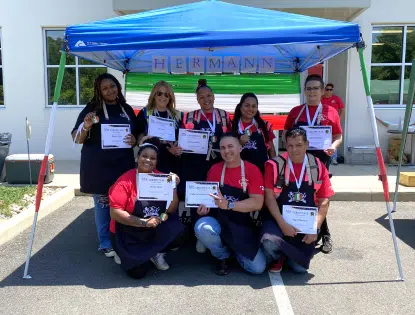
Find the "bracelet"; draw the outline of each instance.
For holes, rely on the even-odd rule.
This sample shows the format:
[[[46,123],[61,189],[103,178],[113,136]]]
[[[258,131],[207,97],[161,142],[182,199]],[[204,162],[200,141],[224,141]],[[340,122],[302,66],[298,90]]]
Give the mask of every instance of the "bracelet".
[[[90,131],[90,129],[85,129],[83,126],[82,129],[86,132]]]

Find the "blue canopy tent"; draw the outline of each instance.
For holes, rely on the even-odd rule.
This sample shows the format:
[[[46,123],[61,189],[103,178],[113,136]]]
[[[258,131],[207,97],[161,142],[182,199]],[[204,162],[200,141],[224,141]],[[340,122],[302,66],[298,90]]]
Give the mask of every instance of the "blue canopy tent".
[[[201,1],[199,2],[166,8],[89,23],[71,26],[66,29],[65,40],[55,90],[54,101],[45,148],[45,158],[40,172],[36,208],[24,274],[24,278],[30,278],[27,274],[38,213],[46,163],[54,128],[55,115],[65,66],[66,55],[70,54],[125,72],[205,73],[210,72],[289,73],[302,72],[352,47],[357,47],[360,56],[363,78],[371,120],[380,171],[398,266],[401,280],[403,276],[389,202],[389,191],[385,168],[379,143],[373,105],[370,95],[368,78],[363,57],[364,44],[360,36],[359,26],[355,24],[237,5],[219,1]]]

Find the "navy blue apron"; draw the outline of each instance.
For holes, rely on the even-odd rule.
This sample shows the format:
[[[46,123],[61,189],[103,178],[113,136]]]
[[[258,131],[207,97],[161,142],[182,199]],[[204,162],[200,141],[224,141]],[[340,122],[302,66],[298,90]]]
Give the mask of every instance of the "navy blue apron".
[[[281,251],[291,259],[295,261],[299,264],[308,269],[315,250],[315,242],[308,244],[303,243],[304,234],[298,234],[294,237],[289,237],[285,236],[275,220],[269,212],[270,211],[264,211],[266,214],[262,225],[261,236],[261,242],[267,239],[271,241],[279,244]],[[289,193],[291,192],[296,193],[298,190],[295,182],[289,182],[288,186],[284,185],[281,193],[277,200],[278,205],[281,213],[283,209],[283,205],[291,205],[315,207],[314,194],[314,185],[309,185],[307,181],[303,181],[299,190],[303,194],[305,202],[297,202],[293,200],[295,198],[290,198]]]
[[[109,189],[121,175],[135,167],[134,153],[132,148],[114,149],[101,149],[101,124],[130,124],[131,131],[134,135],[135,123],[135,117],[129,117],[130,121],[124,114],[119,105],[106,105],[109,120],[106,120],[103,110],[98,111],[99,123],[92,125],[90,132],[90,138],[83,145],[81,153],[80,174],[80,186],[82,192],[87,193],[107,195]]]
[[[221,224],[221,232],[220,236],[223,242],[231,249],[235,252],[242,255],[248,259],[253,260],[257,254],[260,246],[257,234],[250,213],[245,213],[228,210],[217,209],[216,219]],[[241,201],[249,198],[249,194],[243,191],[243,189],[230,186],[226,184],[220,187],[221,192],[225,199],[234,201]]]
[[[215,132],[216,141],[212,145],[213,150],[217,150],[215,152],[216,157],[214,158],[210,157],[208,161],[205,154],[197,154],[183,153],[180,158],[180,170],[179,174],[181,179],[180,183],[178,187],[178,191],[180,200],[184,200],[185,194],[185,186],[186,181],[205,181],[207,177],[207,174],[210,168],[215,164],[222,161],[222,159],[219,150],[219,141],[223,134],[222,126],[221,121],[216,121],[216,125]],[[194,126],[193,130],[201,130],[210,131],[209,123],[205,120],[201,120],[198,124],[196,117],[193,122]],[[216,115],[215,111],[213,114]]]
[[[178,235],[182,232],[183,228],[176,213],[170,213],[166,221],[162,222],[155,228],[151,228],[135,227],[126,225],[116,222],[116,231],[115,236],[117,253],[121,260],[122,266],[125,270],[129,270],[148,261],[158,253],[162,252],[172,242],[176,239]],[[166,209],[166,201],[154,201],[136,200],[134,208],[133,215],[142,218],[147,218],[146,213],[150,207],[154,207],[151,212],[163,213]]]
[[[264,165],[268,158],[268,150],[266,146],[264,137],[262,133],[257,128],[257,131],[251,133],[249,140],[246,144],[242,147],[241,158],[257,166],[261,171],[263,175],[264,172]]]

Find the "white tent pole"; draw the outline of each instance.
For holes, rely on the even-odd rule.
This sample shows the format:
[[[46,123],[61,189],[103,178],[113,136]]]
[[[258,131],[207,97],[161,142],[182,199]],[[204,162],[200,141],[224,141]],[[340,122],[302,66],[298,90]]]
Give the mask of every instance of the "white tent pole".
[[[375,142],[377,159],[380,173],[379,178],[381,181],[383,186],[384,194],[389,221],[395,252],[399,273],[400,280],[404,281],[404,277],[401,262],[400,256],[398,248],[394,224],[390,207],[390,203],[388,181],[387,177],[386,170],[379,141],[377,126],[374,109],[373,102],[370,93],[369,81],[365,62],[363,52],[364,46],[364,42],[358,44],[358,50],[364,85],[367,100],[374,139]]]

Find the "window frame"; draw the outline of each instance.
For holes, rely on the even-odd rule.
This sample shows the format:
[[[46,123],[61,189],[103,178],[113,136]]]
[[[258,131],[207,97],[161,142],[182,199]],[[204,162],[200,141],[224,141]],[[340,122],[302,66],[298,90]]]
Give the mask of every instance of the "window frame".
[[[407,46],[406,48],[407,40],[407,31],[408,27],[415,27],[415,24],[408,24],[403,23],[399,24],[372,24],[371,33],[371,55],[370,57],[372,61],[373,48],[373,44],[372,37],[374,28],[383,27],[403,27],[402,50],[402,62],[398,63],[370,63],[370,74],[373,67],[390,67],[397,66],[401,68],[400,76],[399,91],[399,96],[400,104],[374,104],[374,108],[379,109],[399,109],[406,108],[406,104],[403,103],[404,92],[405,74],[405,67],[412,66],[412,63],[406,62],[406,54]],[[415,108],[415,103],[412,107]]]
[[[0,109],[5,108],[6,106],[6,98],[4,84],[4,70],[3,65],[4,61],[3,46],[2,29],[1,25],[0,28],[0,50],[1,58],[0,69],[3,71],[1,71],[3,86],[3,103],[5,104],[0,104]]]
[[[59,65],[48,65],[47,36],[47,31],[65,31],[65,27],[42,27],[43,39],[43,47],[44,73],[45,95],[45,100],[46,108],[50,108],[53,107],[53,103],[49,105],[49,94],[48,69],[53,68],[59,68]],[[79,63],[79,57],[74,56],[75,60],[75,64],[71,65],[65,64],[65,68],[71,68],[75,69],[75,78],[76,100],[77,104],[64,105],[58,103],[58,108],[67,108],[65,109],[76,108],[81,109],[87,105],[85,104],[80,104],[80,78],[79,70],[83,68],[104,68],[108,71],[108,67],[99,64],[95,65],[83,65]]]

